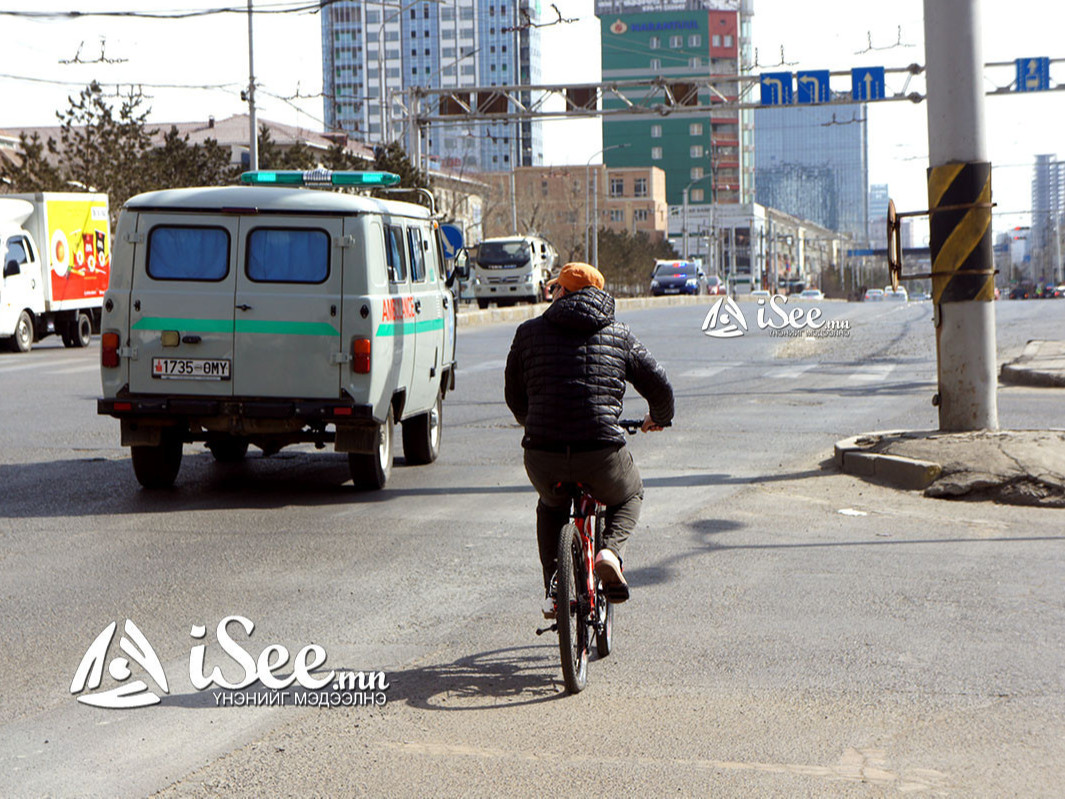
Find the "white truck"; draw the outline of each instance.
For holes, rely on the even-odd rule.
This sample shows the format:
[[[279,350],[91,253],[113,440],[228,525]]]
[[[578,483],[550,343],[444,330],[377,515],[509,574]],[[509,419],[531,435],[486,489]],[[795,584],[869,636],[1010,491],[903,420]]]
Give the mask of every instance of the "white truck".
[[[104,295],[109,285],[111,247],[107,195],[72,192],[0,195],[0,253],[3,272],[0,287],[0,339],[5,339],[12,350],[28,353],[35,341],[53,333],[60,335],[67,347],[87,347],[94,329],[98,332]]]
[[[533,303],[546,301],[546,285],[558,263],[558,253],[548,241],[538,236],[529,235],[485,239],[476,247],[476,256],[471,258],[469,264],[470,270],[469,283],[470,293],[481,309],[487,308],[490,302],[495,302],[500,306],[515,304],[520,301]]]
[[[243,174],[244,186],[163,190],[135,196],[126,203],[119,218],[111,286],[105,299],[101,335],[102,397],[96,410],[121,420],[121,445],[130,447],[134,475],[145,488],[166,488],[177,478],[185,442],[203,442],[218,461],[241,461],[252,443],[267,456],[290,444],[311,443],[347,454],[353,482],[364,488],[382,489],[392,470],[394,423],[400,423],[406,464],[428,464],[437,458],[441,443],[443,397],[454,386],[455,310],[450,262],[444,260],[439,225],[425,206],[307,188],[303,186],[386,186],[400,179],[391,173],[315,172],[268,171]]]

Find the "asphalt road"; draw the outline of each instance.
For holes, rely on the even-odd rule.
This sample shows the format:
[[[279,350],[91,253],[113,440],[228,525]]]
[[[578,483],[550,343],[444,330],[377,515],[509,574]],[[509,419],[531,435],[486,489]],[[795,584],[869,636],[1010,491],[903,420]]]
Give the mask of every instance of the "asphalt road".
[[[678,397],[675,427],[630,442],[648,493],[626,562],[634,598],[617,610],[614,654],[590,664],[589,687],[575,698],[563,693],[555,635],[536,636],[540,591],[533,523],[534,496],[521,469],[520,432],[502,401],[502,369],[513,325],[461,329],[459,385],[446,401],[443,455],[430,467],[396,466],[387,490],[373,495],[352,490],[344,457],[308,446],[221,467],[200,446],[188,446],[175,490],[145,493],[135,482],[115,421],[95,416],[98,347],[76,352],[42,342],[30,355],[0,355],[0,638],[0,795],[360,795],[377,796],[578,794],[760,796],[1059,796],[1065,777],[1065,586],[1065,516],[1061,511],[930,500],[840,475],[827,463],[834,440],[868,430],[934,428],[935,354],[930,305],[825,303],[826,316],[851,321],[850,337],[819,340],[771,338],[762,330],[724,341],[702,335],[705,306],[642,310],[623,317],[668,370]],[[252,636],[237,636],[254,655],[269,644],[324,646],[331,668],[386,672],[387,705],[351,708],[223,707],[189,681],[190,630],[206,626],[207,662],[233,680],[240,672],[213,639],[219,620],[239,613],[256,623]],[[169,684],[158,706],[104,711],[77,703],[70,691],[76,668],[102,629],[132,619],[156,651]],[[998,303],[998,347],[1004,360],[1031,338],[1057,338],[1065,328],[1065,301]],[[1001,387],[998,400],[1004,428],[1065,427],[1061,390]],[[641,416],[646,405],[633,394],[626,415]],[[105,670],[102,689],[119,684]]]

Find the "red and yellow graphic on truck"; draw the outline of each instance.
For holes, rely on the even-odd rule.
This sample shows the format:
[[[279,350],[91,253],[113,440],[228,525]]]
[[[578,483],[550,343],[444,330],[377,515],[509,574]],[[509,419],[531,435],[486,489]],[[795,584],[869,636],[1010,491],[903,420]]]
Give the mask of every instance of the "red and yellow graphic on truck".
[[[47,201],[48,250],[49,277],[52,302],[60,302],[102,297],[107,290],[110,272],[110,257],[109,222],[106,204],[56,199]]]

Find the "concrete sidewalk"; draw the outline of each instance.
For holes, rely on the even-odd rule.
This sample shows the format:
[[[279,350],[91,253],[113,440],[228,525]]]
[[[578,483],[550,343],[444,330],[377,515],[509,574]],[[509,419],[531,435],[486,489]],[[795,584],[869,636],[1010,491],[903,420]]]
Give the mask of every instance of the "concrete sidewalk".
[[[990,431],[943,433],[936,431],[888,431],[865,434],[841,440],[835,444],[835,462],[842,471],[906,490],[923,490],[926,496],[947,498],[988,499],[1002,503],[1065,508],[1065,430],[1042,430]],[[1001,380],[1015,384],[1050,387],[1065,387],[1065,341],[1030,341],[1021,356],[1001,368]]]
[[[502,308],[495,307],[483,310],[465,310],[460,306],[458,313],[458,327],[476,326],[504,322],[520,321],[538,316],[549,306],[547,302],[537,304],[526,304]],[[708,309],[719,296],[715,295],[694,296],[690,295],[674,295],[654,297],[615,298],[616,313],[642,308],[675,306],[680,305],[702,305]]]

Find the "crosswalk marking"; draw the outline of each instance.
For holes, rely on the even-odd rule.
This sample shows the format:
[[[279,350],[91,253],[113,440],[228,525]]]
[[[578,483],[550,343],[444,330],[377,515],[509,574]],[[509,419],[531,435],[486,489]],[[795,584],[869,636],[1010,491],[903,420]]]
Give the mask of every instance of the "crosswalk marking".
[[[490,360],[468,367],[459,366],[458,371],[460,374],[478,372],[504,368],[506,364],[506,360]]]
[[[30,362],[26,363],[8,364],[9,363],[0,364],[0,374],[35,369],[49,369],[58,366],[62,366],[84,362],[85,358],[66,358],[64,359],[52,360],[34,359]]]
[[[884,381],[895,368],[895,364],[869,364],[861,366],[859,371],[855,372],[847,376],[848,383],[870,383]]]
[[[796,379],[817,365],[816,363],[808,363],[806,364],[797,364],[785,367],[779,367],[768,369],[765,373],[765,377],[773,379]]]

